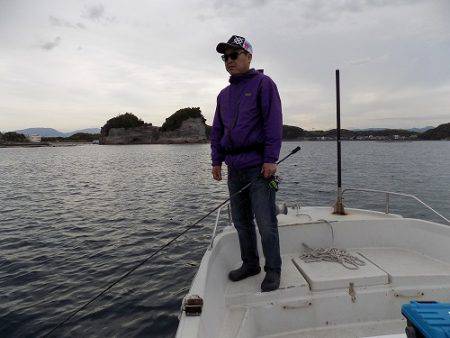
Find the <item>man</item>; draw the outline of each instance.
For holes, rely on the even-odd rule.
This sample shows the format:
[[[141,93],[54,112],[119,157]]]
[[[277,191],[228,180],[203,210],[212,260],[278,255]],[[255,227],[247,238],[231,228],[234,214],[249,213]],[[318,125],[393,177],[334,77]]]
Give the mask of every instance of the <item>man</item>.
[[[214,179],[220,181],[222,177],[221,165],[224,161],[228,167],[228,186],[230,195],[238,191],[252,180],[256,180],[249,188],[231,199],[232,219],[238,233],[242,262],[241,267],[229,273],[229,280],[238,281],[257,274],[261,271],[257,247],[254,217],[257,223],[265,259],[265,277],[260,288],[264,292],[278,289],[280,281],[281,261],[275,202],[275,191],[268,185],[277,169],[277,162],[281,146],[282,132],[282,121],[281,102],[275,83],[260,70],[250,69],[253,51],[251,45],[244,37],[233,35],[228,41],[217,44],[216,51],[221,54],[227,71],[231,75],[229,79],[230,85],[223,89],[218,96],[211,137],[212,174]]]

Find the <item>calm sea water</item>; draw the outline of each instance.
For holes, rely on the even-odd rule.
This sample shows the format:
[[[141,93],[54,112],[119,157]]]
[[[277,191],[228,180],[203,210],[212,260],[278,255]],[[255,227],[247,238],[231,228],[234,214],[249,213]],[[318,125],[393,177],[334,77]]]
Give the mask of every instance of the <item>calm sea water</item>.
[[[210,176],[209,145],[189,145],[82,146],[59,148],[20,148],[0,149],[0,337],[35,337],[43,335],[73,310],[95,295],[108,283],[114,280],[228,196],[225,180],[217,184]],[[212,216],[198,227],[130,276],[56,332],[55,336],[110,337],[171,337],[176,331],[181,299],[188,290],[209,239],[214,220]],[[348,186],[391,190],[415,194],[449,218],[450,214],[450,142],[343,142],[343,185]],[[277,200],[292,203],[299,201],[304,205],[332,205],[335,194],[335,144],[331,142],[284,143],[282,153],[286,154],[298,144],[303,150],[279,167],[283,180]],[[392,211],[408,216],[437,220],[433,215],[412,201],[392,196]],[[384,196],[380,195],[347,195],[346,206],[383,210]]]

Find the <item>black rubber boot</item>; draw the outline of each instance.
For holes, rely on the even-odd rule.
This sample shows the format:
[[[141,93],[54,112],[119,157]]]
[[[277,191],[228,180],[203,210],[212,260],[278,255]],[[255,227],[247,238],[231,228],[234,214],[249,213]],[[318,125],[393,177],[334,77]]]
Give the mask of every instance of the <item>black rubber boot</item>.
[[[247,267],[243,265],[240,268],[230,271],[228,276],[230,280],[234,282],[242,280],[248,277],[256,275],[260,273],[261,269],[258,265],[258,267]]]
[[[264,279],[261,285],[261,291],[264,292],[269,292],[278,289],[280,284],[280,273],[275,271],[267,271]]]

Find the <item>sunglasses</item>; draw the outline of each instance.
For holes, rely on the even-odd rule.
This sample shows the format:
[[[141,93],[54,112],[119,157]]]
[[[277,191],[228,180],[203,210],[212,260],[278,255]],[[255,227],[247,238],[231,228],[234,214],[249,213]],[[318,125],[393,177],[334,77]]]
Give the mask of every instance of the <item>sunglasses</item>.
[[[227,62],[228,58],[231,58],[231,60],[236,60],[240,54],[245,53],[244,51],[235,51],[228,54],[223,54],[221,57],[224,62]]]

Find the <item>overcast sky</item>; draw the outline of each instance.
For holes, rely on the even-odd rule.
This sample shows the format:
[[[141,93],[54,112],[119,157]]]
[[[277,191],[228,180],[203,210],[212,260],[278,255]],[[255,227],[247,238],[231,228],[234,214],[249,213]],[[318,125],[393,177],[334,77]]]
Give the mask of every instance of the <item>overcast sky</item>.
[[[335,123],[335,90],[334,69],[341,69],[341,98],[342,124],[343,128],[389,127],[411,128],[450,122],[450,1],[378,0],[336,0],[272,1],[268,0],[196,1],[40,1],[0,0],[0,131],[37,127],[50,127],[63,131],[102,126],[106,120],[123,112],[132,112],[145,121],[160,126],[166,117],[183,107],[200,107],[210,125],[218,92],[228,84],[228,75],[215,49],[217,43],[235,34],[245,36],[253,45],[253,67],[264,70],[277,84],[282,99],[285,124],[297,125],[310,130],[333,128]]]

